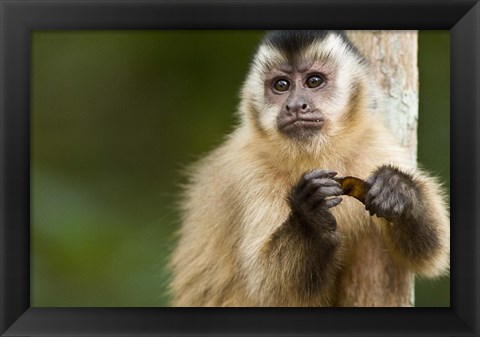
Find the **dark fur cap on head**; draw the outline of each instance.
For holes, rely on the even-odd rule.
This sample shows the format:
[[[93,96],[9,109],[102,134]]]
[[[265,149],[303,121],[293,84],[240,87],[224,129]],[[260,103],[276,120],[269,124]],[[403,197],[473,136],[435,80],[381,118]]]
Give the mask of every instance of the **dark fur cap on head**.
[[[363,58],[355,46],[351,42],[344,31],[340,30],[274,30],[266,34],[261,44],[269,45],[285,54],[289,58],[294,56],[315,42],[320,42],[325,39],[331,34],[334,34],[342,38],[343,41],[353,53]]]

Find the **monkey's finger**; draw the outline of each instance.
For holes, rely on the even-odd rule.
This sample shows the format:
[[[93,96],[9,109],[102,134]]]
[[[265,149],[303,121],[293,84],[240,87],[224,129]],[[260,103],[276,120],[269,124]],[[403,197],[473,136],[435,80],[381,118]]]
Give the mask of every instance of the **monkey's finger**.
[[[318,181],[315,181],[310,179],[305,182],[307,183],[298,186],[296,191],[297,197],[300,200],[305,200],[307,199],[319,188],[320,184]]]
[[[301,189],[303,188],[313,179],[321,177],[321,176],[325,170],[319,170],[315,169],[305,173],[301,178],[298,184],[297,185],[297,189]]]
[[[365,180],[365,186],[366,192],[364,200],[365,208],[368,210],[370,206],[372,198],[373,198],[377,195],[372,193],[372,189],[376,182],[377,177],[375,176],[377,175],[372,175]]]
[[[386,203],[386,199],[383,195],[382,196],[372,199],[372,200],[368,209],[370,214],[370,215],[385,216],[385,211],[388,206]]]
[[[368,194],[366,199],[368,199],[368,205],[370,208],[377,207],[376,212],[378,216],[378,209],[379,205],[383,205],[384,208],[388,208],[392,207],[395,203],[396,193],[393,187],[377,181],[372,189],[377,194]],[[375,190],[377,183],[380,187],[379,191]]]
[[[307,199],[306,204],[310,207],[308,208],[313,209],[315,208],[320,204],[328,197],[330,197],[339,196],[343,194],[343,191],[339,188],[335,186],[331,187],[323,187],[323,186],[320,188]]]
[[[334,186],[340,188],[341,188],[341,184],[337,181],[333,179],[329,178],[318,178],[311,181],[317,183],[318,183],[319,187],[320,185],[322,186],[329,187]]]
[[[343,191],[340,187],[336,186],[320,186],[315,193],[315,195],[323,195],[324,199],[325,197],[338,196],[343,195]]]
[[[343,190],[340,188],[336,186],[319,186],[309,197],[310,200],[319,201],[328,197],[339,196],[343,194]]]
[[[370,216],[372,216],[376,214],[376,207],[372,205],[367,206],[367,204],[365,207],[368,212],[369,212]]]
[[[319,190],[323,188],[323,187],[341,189],[339,184],[335,180],[324,178],[319,179],[313,179],[309,180],[307,184],[303,188],[303,189],[297,192],[298,198],[305,200],[309,198],[314,194],[318,194]],[[339,195],[341,194],[334,194],[337,192],[333,192],[327,189],[328,190],[322,191],[326,193],[323,198],[327,196]]]
[[[332,178],[336,176],[338,173],[335,171],[327,171],[327,173],[326,173],[328,177]]]
[[[365,204],[367,207],[371,205],[372,200],[378,197],[381,192],[385,189],[385,185],[382,179],[377,179],[373,185],[368,191],[366,194],[365,199]]]
[[[370,215],[373,215],[371,211],[372,203],[373,198],[368,194],[367,194],[364,201],[365,209],[369,211]]]
[[[340,204],[342,200],[342,198],[340,197],[333,197],[335,198],[331,198],[324,200],[324,206],[328,209],[336,206]]]
[[[384,186],[384,185],[383,181],[379,180],[377,180],[373,185],[368,192],[368,195],[373,196],[377,196],[382,190]]]
[[[377,178],[377,176],[376,175],[372,175],[366,179],[365,182],[365,186],[367,191],[371,189]]]
[[[366,193],[364,201],[365,208],[368,210],[370,208],[371,204],[371,202],[375,196],[373,196],[369,193]]]
[[[331,178],[338,174],[336,173],[338,172],[331,170],[320,170],[316,169],[309,172],[304,175],[304,178],[308,179],[323,178]]]
[[[337,172],[326,170],[321,170],[315,169],[310,171],[309,171],[302,176],[299,182],[296,187],[297,190],[301,190],[311,181],[318,178],[328,177],[328,174],[336,173]]]

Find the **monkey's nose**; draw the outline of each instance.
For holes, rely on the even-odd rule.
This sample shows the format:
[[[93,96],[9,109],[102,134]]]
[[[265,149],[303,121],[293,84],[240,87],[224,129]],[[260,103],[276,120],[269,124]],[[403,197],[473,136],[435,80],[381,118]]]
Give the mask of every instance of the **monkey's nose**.
[[[296,102],[287,104],[286,106],[286,110],[293,113],[306,113],[310,111],[310,107],[309,106],[306,102],[302,101],[298,102]]]

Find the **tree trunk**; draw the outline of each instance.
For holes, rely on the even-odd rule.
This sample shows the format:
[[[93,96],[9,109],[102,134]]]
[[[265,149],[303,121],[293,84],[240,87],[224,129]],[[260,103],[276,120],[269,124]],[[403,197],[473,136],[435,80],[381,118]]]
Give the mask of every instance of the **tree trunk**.
[[[395,136],[411,155],[412,166],[416,165],[417,148],[418,94],[417,41],[417,31],[347,31],[348,36],[370,63],[373,74],[383,91],[384,97],[383,112],[388,125]],[[388,284],[392,291],[388,294],[381,291],[371,294],[369,301],[373,305],[414,306],[414,278],[412,273],[398,268],[392,268],[388,255],[384,254],[386,248],[382,243],[378,234],[374,234],[360,244],[364,247],[360,251],[367,252],[365,270],[369,270],[377,280],[378,284]]]

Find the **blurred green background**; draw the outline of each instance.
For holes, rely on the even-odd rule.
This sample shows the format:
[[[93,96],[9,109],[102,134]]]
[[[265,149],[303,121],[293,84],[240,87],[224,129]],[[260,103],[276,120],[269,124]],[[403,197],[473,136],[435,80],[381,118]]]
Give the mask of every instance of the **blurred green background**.
[[[252,31],[36,31],[32,33],[31,86],[31,256],[31,306],[165,306],[169,304],[165,292],[168,275],[165,264],[173,242],[172,233],[178,224],[177,202],[179,186],[184,180],[181,173],[184,168],[220,143],[225,135],[232,129],[239,90],[246,73],[250,58],[263,33]],[[420,103],[419,140],[419,161],[449,186],[449,33],[445,31],[421,31],[419,37]],[[450,306],[449,277],[438,280],[416,280],[416,306]]]

